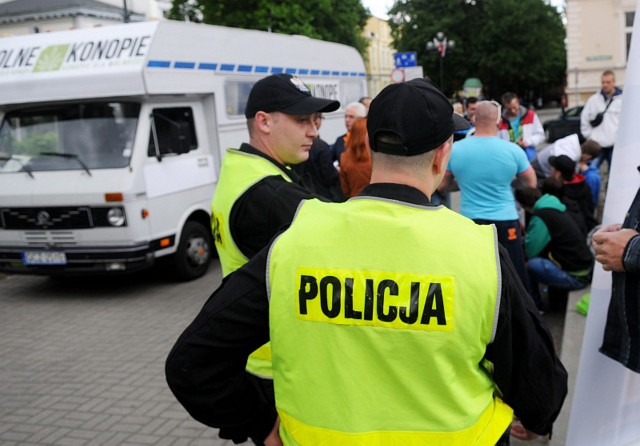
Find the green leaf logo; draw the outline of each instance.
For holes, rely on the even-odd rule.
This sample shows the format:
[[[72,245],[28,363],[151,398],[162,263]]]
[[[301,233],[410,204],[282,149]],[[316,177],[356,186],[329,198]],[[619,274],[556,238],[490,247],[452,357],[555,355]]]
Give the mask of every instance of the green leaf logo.
[[[68,50],[69,44],[59,45],[46,47],[40,54],[33,71],[36,72],[55,71],[60,69]]]

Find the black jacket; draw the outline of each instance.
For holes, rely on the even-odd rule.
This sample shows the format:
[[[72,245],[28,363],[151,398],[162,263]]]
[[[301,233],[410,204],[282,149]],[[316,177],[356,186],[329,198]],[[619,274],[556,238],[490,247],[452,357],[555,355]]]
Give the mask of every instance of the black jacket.
[[[316,138],[313,143],[309,153],[308,161],[295,165],[290,166],[300,177],[307,188],[331,201],[340,202],[345,200],[340,187],[339,174],[333,163],[333,154],[329,145],[320,138]]]
[[[565,181],[563,185],[561,201],[567,206],[569,212],[582,230],[585,235],[595,227],[598,223],[595,217],[595,206],[593,202],[591,190],[585,180],[584,174],[575,174],[571,181]]]
[[[547,257],[551,256],[560,266],[564,271],[571,272],[583,271],[592,268],[594,257],[586,242],[584,235],[581,231],[577,224],[567,213],[551,208],[542,208],[534,211],[534,215],[540,218],[545,224],[549,232],[551,239],[544,250],[544,256]]]
[[[333,160],[339,162],[341,154],[345,151],[345,139],[347,135],[348,134],[343,134],[338,137],[332,146]]]
[[[625,272],[612,272],[612,293],[607,316],[602,347],[599,349],[602,353],[634,371],[640,374],[640,236],[636,236],[627,244],[623,257]],[[623,228],[630,228],[640,231],[640,188],[623,223]]]
[[[242,144],[239,150],[260,156],[270,161],[285,173],[293,182],[288,182],[279,175],[268,176],[257,182],[244,192],[236,201],[231,210],[229,224],[233,239],[242,253],[249,259],[267,245],[273,237],[282,227],[291,223],[300,202],[305,199],[317,198],[327,202],[326,199],[313,193],[305,187],[299,176],[291,169],[279,163],[248,144]]]

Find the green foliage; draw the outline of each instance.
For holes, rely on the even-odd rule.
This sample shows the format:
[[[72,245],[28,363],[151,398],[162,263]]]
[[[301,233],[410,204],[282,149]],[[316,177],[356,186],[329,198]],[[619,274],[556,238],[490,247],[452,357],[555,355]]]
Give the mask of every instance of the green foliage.
[[[423,66],[426,74],[437,84],[439,79],[440,55],[426,51],[426,42],[433,39],[438,31],[444,32],[448,39],[455,41],[455,49],[447,51],[444,61],[444,91],[450,95],[461,89],[465,78],[478,77],[484,83],[486,96],[497,98],[504,92],[510,90],[525,96],[529,94],[540,95],[554,87],[558,89],[562,87],[566,68],[565,30],[560,13],[542,0],[396,0],[390,14],[390,24],[397,51],[417,51],[419,64]]]
[[[38,132],[30,132],[26,137],[19,141],[13,140],[11,147],[14,149],[12,153],[26,155],[35,156],[42,152],[47,152],[56,151],[57,143],[57,136],[55,132],[48,132],[44,133]]]
[[[368,17],[368,13],[359,0],[318,0],[314,2],[302,2],[291,0],[225,0],[174,0],[168,17],[177,20],[183,20],[248,29],[266,30],[286,34],[297,34],[324,40],[341,43],[355,47],[362,55],[366,50],[367,43],[362,34],[362,30]]]
[[[202,12],[198,4],[193,3],[191,0],[173,0],[172,5],[169,11],[168,16],[169,19],[184,21],[194,22],[198,23],[202,21]]]

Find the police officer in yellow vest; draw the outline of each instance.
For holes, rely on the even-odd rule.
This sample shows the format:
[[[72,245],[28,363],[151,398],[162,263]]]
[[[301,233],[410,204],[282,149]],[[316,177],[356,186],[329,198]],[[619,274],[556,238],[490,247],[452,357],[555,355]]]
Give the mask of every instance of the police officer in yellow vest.
[[[212,229],[224,276],[229,275],[265,246],[282,226],[290,223],[301,200],[315,197],[312,193],[301,185],[297,176],[287,165],[302,163],[308,159],[310,148],[318,132],[313,120],[314,113],[336,111],[340,105],[338,101],[313,97],[308,88],[300,78],[287,74],[275,74],[259,80],[250,91],[245,110],[250,139],[249,144],[242,144],[239,149],[228,149],[223,161],[218,182],[212,204]]]
[[[167,361],[167,380],[176,397],[196,419],[211,426],[236,429],[237,438],[265,438],[264,445],[485,445],[506,444],[514,412],[521,422],[510,432],[523,439],[549,433],[567,393],[567,375],[554,350],[552,338],[497,239],[494,226],[480,226],[443,206],[431,205],[430,198],[442,179],[450,155],[453,131],[467,127],[443,94],[429,81],[417,79],[387,87],[371,103],[368,128],[373,164],[371,184],[347,203],[333,204],[311,200],[302,202],[290,227],[221,285],[176,344]],[[247,354],[267,339],[271,339],[277,414],[272,407],[260,406],[257,393],[242,377]]]
[[[259,80],[250,91],[245,110],[250,139],[249,144],[242,144],[239,149],[228,149],[221,167],[219,180],[212,203],[212,230],[223,273],[225,277],[247,262],[251,257],[267,245],[279,229],[291,222],[301,200],[317,197],[306,189],[297,175],[287,166],[305,161],[317,132],[313,117],[315,113],[335,111],[339,106],[338,101],[312,97],[308,88],[300,78],[287,74],[275,74]],[[273,392],[270,349],[267,343],[250,356],[246,369],[255,376],[256,384],[262,388],[265,398],[273,402]]]

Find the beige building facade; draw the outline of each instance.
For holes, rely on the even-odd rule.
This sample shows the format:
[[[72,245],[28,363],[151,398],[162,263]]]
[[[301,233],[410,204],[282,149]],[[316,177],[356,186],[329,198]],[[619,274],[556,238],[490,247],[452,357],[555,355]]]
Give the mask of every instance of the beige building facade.
[[[22,35],[38,32],[51,32],[71,29],[88,28],[122,23],[124,19],[124,0],[92,0],[82,1],[60,0],[0,0],[0,37]],[[126,0],[128,14],[130,21],[155,20],[164,19],[171,6],[171,0]]]
[[[391,73],[395,67],[393,54],[397,51],[393,50],[392,43],[391,30],[386,20],[373,16],[368,19],[364,30],[365,36],[369,43],[366,60],[367,80],[369,96],[374,97],[386,86],[391,83]]]
[[[569,107],[584,104],[589,97],[600,89],[600,79],[603,71],[610,70],[615,72],[617,86],[624,87],[627,59],[636,5],[636,0],[566,0],[567,35],[567,85],[565,90]]]

